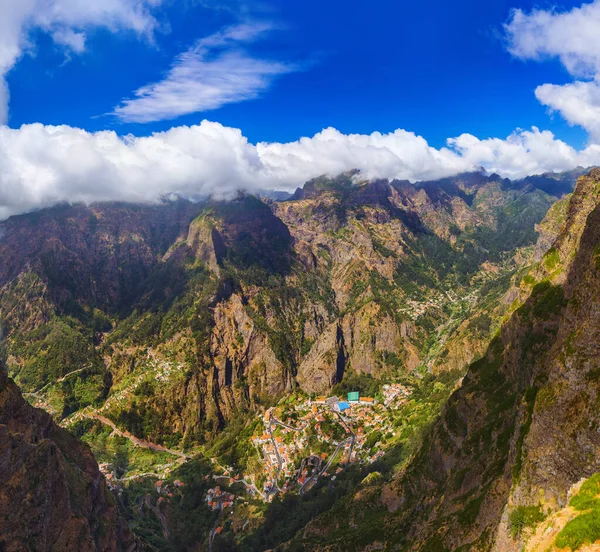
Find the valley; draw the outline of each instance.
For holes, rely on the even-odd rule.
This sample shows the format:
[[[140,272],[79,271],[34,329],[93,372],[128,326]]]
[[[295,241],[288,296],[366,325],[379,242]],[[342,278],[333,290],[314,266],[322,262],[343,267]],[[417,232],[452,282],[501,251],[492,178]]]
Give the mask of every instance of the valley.
[[[0,284],[0,358],[30,403],[47,411],[58,424],[89,445],[130,528],[143,545],[155,550],[235,550],[300,549],[363,550],[397,513],[412,520],[409,528],[396,518],[393,542],[435,543],[431,522],[423,529],[421,514],[411,516],[413,501],[426,489],[435,494],[437,482],[416,467],[422,456],[443,464],[433,471],[459,470],[446,452],[464,441],[464,427],[491,420],[487,407],[473,423],[469,410],[503,397],[518,405],[504,423],[513,423],[530,407],[518,403],[518,393],[490,372],[490,388],[473,391],[472,369],[497,354],[498,341],[534,292],[546,297],[536,284],[563,274],[566,261],[555,244],[582,195],[569,196],[579,172],[514,181],[474,172],[434,182],[366,181],[350,173],[312,180],[288,199],[276,201],[243,195],[230,202],[169,201],[152,207],[111,204],[65,206],[2,221]],[[472,541],[457,528],[448,536],[453,550]],[[479,430],[488,447],[498,438],[499,426],[488,435],[483,425]],[[464,406],[453,406],[464,393],[471,397]],[[491,410],[498,416],[509,403],[501,402]],[[321,539],[325,525],[339,528]],[[460,497],[462,505],[485,499],[473,498]],[[481,493],[491,490],[492,479],[481,485]],[[591,200],[577,210],[594,209]],[[494,385],[501,395],[488,397]]]

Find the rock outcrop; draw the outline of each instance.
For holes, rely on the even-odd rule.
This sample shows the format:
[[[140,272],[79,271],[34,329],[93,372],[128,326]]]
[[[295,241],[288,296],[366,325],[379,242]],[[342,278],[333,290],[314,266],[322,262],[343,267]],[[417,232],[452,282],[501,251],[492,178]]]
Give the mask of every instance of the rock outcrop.
[[[85,552],[135,551],[139,548],[119,516],[115,500],[108,489],[89,448],[78,441],[66,431],[56,426],[45,412],[33,408],[22,398],[18,389],[0,365],[0,548],[6,552],[75,550]]]

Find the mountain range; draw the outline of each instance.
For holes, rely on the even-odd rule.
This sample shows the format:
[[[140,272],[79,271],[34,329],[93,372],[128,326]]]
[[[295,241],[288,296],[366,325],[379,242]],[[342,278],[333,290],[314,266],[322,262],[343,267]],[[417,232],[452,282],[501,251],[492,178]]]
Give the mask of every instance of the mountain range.
[[[64,491],[58,498],[81,524],[74,530],[90,550],[132,549],[187,550],[546,550],[580,546],[600,538],[594,520],[594,475],[598,467],[597,372],[595,365],[599,170],[533,176],[516,182],[478,171],[432,182],[364,181],[357,172],[311,180],[290,197],[240,194],[230,201],[165,201],[156,205],[107,204],[59,206],[0,222],[0,360],[27,400],[47,415],[27,406],[10,380],[4,381],[0,428],[20,443],[13,460],[0,464],[0,480],[26,488],[15,467],[30,475],[32,510],[42,516],[45,480]],[[290,489],[267,500],[238,491],[231,515],[205,506],[213,477],[233,471],[246,481],[265,483],[254,439],[263,417],[293,403],[353,391],[381,398],[382,386],[391,384],[410,390],[410,396],[392,419],[390,432],[375,430],[368,463],[345,466],[332,482],[319,481],[304,495]],[[59,549],[71,530],[22,523],[23,515],[0,520],[0,531],[6,550],[17,550],[22,537],[37,550]],[[593,494],[582,509],[576,500],[585,492]],[[98,461],[108,481],[109,492],[94,462]],[[60,470],[43,459],[54,454]]]

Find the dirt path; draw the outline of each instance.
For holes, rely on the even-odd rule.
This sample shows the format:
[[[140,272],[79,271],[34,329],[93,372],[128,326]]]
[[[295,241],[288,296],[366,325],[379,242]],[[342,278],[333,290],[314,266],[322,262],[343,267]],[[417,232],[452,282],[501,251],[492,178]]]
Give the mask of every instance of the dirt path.
[[[83,413],[82,411],[81,415],[89,419],[94,419],[110,427],[116,434],[126,438],[139,447],[145,448],[156,451],[165,452],[179,457],[187,461],[191,458],[182,452],[175,450],[147,441],[138,438],[129,432],[121,430],[109,419],[98,414],[92,413]]]
[[[89,369],[89,365],[84,367],[68,373],[63,376],[52,382],[49,382],[37,391],[29,393],[23,393],[23,395],[28,396],[34,396],[39,399],[39,394],[41,393],[47,388],[55,384],[64,382],[65,380],[73,375],[77,374]]]

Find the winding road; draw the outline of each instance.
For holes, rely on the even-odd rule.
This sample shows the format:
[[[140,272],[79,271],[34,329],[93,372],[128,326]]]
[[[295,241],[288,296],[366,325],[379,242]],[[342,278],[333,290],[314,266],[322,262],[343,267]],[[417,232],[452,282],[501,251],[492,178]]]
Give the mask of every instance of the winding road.
[[[37,391],[29,393],[23,393],[23,395],[30,396],[35,396],[39,399],[38,394],[44,391],[48,387],[54,384],[63,382],[71,376],[82,372],[90,368],[90,366],[85,366],[85,367],[78,369],[68,373],[52,382],[49,382]]]
[[[330,466],[333,462],[337,455],[341,447],[345,446],[346,443],[350,442],[351,438],[348,438],[338,444],[335,450],[329,459],[326,465],[319,471],[311,476],[302,486],[299,491],[299,495],[301,496],[314,485],[320,476],[327,471]]]
[[[269,414],[269,424],[267,428],[269,433],[270,439],[273,445],[278,463],[278,467],[275,475],[273,485],[270,490],[266,493],[266,497],[270,496],[281,490],[278,486],[277,482],[280,474],[282,470],[283,462],[279,453],[278,448],[273,432],[272,428],[273,424],[278,425],[285,425],[274,418],[271,411]]]
[[[255,493],[256,493],[264,499],[265,495],[258,489],[254,483],[250,483],[243,479],[236,480],[228,476],[219,476],[213,475],[213,480],[224,479],[228,479],[231,485],[237,483],[241,483],[245,485],[247,489],[251,489]]]
[[[169,535],[168,527],[166,519],[164,515],[160,510],[157,505],[153,505],[150,499],[150,495],[146,495],[145,499],[145,503],[148,508],[153,511],[156,516],[161,524],[164,537],[168,539]]]
[[[299,493],[301,496],[314,485],[320,476],[328,470],[336,457],[341,447],[345,446],[346,444],[350,443],[348,454],[344,467],[349,464],[356,439],[356,436],[350,427],[339,412],[336,412],[339,418],[341,423],[351,435],[347,438],[339,443],[327,463],[322,469],[317,471],[308,479],[305,482],[300,488]]]
[[[222,504],[220,504],[219,509],[219,514],[217,518],[209,535],[209,552],[212,552],[213,548],[213,544],[217,529],[221,520],[223,513],[223,508]]]

